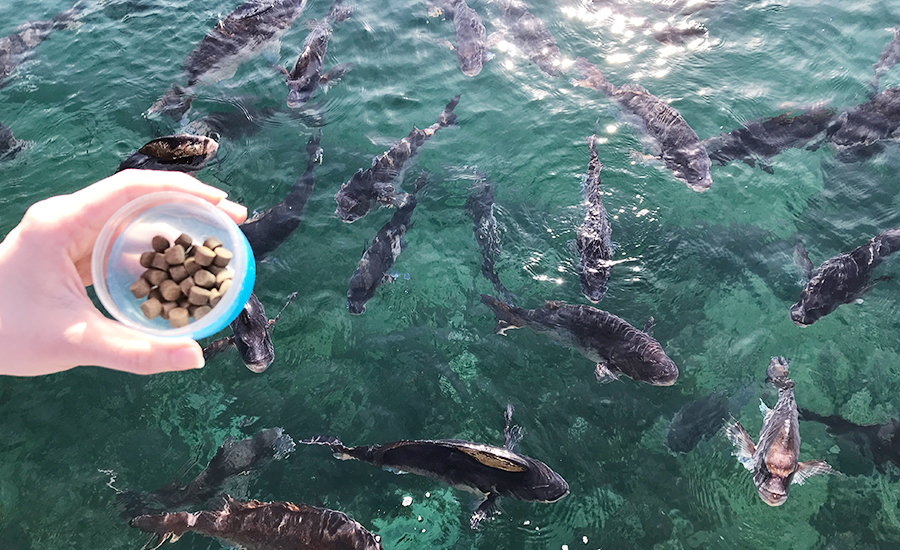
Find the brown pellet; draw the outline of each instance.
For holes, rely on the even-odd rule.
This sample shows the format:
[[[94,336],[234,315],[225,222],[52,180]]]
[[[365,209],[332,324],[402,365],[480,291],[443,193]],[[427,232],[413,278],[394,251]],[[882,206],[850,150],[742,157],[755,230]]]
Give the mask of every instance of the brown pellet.
[[[177,302],[162,302],[162,308],[161,317],[166,320],[170,319],[169,318],[169,314],[173,308],[179,307],[178,306]]]
[[[193,286],[188,295],[188,300],[191,304],[196,305],[204,305],[208,304],[210,293],[210,291],[198,286]]]
[[[216,282],[216,276],[210,272],[204,269],[202,269],[193,275],[193,279],[196,285],[204,288],[209,289],[215,286]]]
[[[203,267],[199,265],[194,257],[187,257],[184,263],[184,266],[188,274],[188,275],[192,275],[199,270],[203,268]]]
[[[204,241],[203,246],[204,246],[212,250],[215,250],[223,244],[219,239],[214,236],[210,236]]]
[[[201,246],[195,247],[193,251],[193,257],[200,266],[204,267],[208,266],[213,263],[213,261],[216,255],[214,251],[202,245]]]
[[[183,265],[174,265],[169,268],[168,272],[171,279],[177,283],[180,283],[189,276],[186,269]]]
[[[150,292],[148,295],[148,299],[155,299],[160,302],[163,302],[164,300],[158,287],[154,287]]]
[[[183,264],[185,260],[185,251],[184,247],[179,244],[177,244],[165,250],[165,260],[169,266]]]
[[[216,256],[213,262],[216,266],[223,267],[227,266],[233,257],[233,253],[229,250],[222,246],[221,246],[215,250]]]
[[[191,304],[190,303],[187,297],[187,296],[184,297],[179,299],[177,302],[178,307],[184,308],[185,309],[189,308]]]
[[[188,277],[182,280],[179,284],[182,291],[185,296],[189,295],[190,289],[195,286],[195,284],[192,276],[188,276]]]
[[[221,294],[225,294],[225,293],[228,289],[230,287],[232,280],[228,279],[224,281],[219,285],[218,289]]]
[[[143,273],[141,277],[149,282],[153,286],[157,286],[164,280],[168,279],[168,272],[153,268],[149,268]]]
[[[177,283],[170,279],[167,279],[160,284],[159,287],[161,293],[164,299],[168,301],[176,301],[182,294],[181,289]]]
[[[170,245],[169,241],[164,237],[160,235],[152,237],[151,244],[152,248],[157,252],[161,253],[165,251]]]
[[[193,243],[192,238],[188,235],[186,233],[182,233],[179,237],[175,239],[175,244],[182,246],[185,251],[188,251],[191,247]]]
[[[162,311],[162,304],[158,300],[151,298],[142,303],[140,307],[141,307],[142,312],[148,319],[152,319],[158,316]]]
[[[204,316],[211,311],[211,306],[199,306],[192,310],[192,315],[196,320],[200,320]]]
[[[210,289],[209,304],[211,308],[216,306],[222,298],[222,293],[216,288]]]
[[[154,251],[148,251],[141,254],[140,261],[140,265],[145,268],[148,268],[152,266],[153,259],[154,259],[157,253]]]
[[[189,324],[189,313],[187,309],[181,307],[177,307],[172,309],[169,313],[169,321],[170,325],[174,328],[180,328]]]
[[[216,275],[216,284],[220,286],[224,281],[233,279],[233,271],[225,269],[221,271]]]
[[[146,279],[140,278],[128,288],[133,293],[134,297],[138,299],[146,297],[149,293],[151,289],[151,285]]]
[[[154,257],[151,263],[151,267],[161,270],[167,270],[169,266],[163,253],[154,253]]]

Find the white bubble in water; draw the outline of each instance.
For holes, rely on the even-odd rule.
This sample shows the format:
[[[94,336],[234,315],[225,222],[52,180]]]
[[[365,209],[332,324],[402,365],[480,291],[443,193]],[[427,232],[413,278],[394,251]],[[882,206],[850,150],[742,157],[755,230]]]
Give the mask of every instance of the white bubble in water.
[[[411,505],[413,501],[412,497],[410,496],[404,496],[402,502],[402,506],[407,507]]]

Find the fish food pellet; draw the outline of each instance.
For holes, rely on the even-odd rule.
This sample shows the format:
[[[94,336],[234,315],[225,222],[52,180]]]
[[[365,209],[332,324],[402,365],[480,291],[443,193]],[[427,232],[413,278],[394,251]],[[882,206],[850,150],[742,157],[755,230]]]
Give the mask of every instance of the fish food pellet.
[[[230,286],[234,273],[228,266],[234,254],[225,247],[219,239],[213,236],[207,237],[202,245],[196,244],[189,235],[181,233],[172,245],[166,237],[159,235],[152,238],[150,245],[152,249],[140,255],[139,264],[147,270],[128,288],[137,299],[148,298],[141,305],[142,312],[149,320],[159,316],[167,320],[173,328],[180,328],[190,323],[190,319],[199,319],[208,314],[219,302]]]

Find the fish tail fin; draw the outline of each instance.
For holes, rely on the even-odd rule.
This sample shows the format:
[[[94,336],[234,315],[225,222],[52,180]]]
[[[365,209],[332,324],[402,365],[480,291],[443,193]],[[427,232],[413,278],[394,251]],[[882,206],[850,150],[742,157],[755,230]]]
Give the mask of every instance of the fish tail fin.
[[[441,126],[445,126],[456,125],[457,117],[453,111],[459,102],[461,95],[459,94],[451,99],[440,116],[438,121]]]
[[[581,75],[581,80],[573,78],[569,80],[573,85],[592,88],[609,96],[614,90],[614,86],[609,82],[595,65],[583,57],[578,57],[575,62],[575,67]]]
[[[773,356],[767,369],[767,380],[780,390],[794,388],[794,382],[788,376],[789,360],[783,357]]]
[[[505,331],[511,329],[524,327],[525,323],[523,319],[516,314],[512,306],[492,296],[481,294],[481,301],[489,307],[494,312],[496,320],[495,333],[501,334],[505,335]]]
[[[750,436],[739,422],[735,421],[725,428],[725,434],[729,440],[735,447],[734,456],[738,457],[738,461],[748,469],[752,470],[751,458],[756,449],[756,445]]]

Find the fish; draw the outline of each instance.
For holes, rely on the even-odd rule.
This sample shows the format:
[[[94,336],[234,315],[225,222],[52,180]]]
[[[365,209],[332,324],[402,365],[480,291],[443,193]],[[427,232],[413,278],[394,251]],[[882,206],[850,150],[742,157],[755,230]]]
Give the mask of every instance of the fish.
[[[313,191],[315,182],[313,172],[322,160],[322,150],[320,146],[321,134],[316,134],[310,137],[306,146],[307,158],[306,170],[296,181],[285,199],[269,209],[240,224],[240,228],[246,237],[257,261],[262,260],[284,242],[300,225],[307,202]]]
[[[671,25],[667,25],[662,28],[651,32],[651,36],[660,43],[666,45],[680,45],[684,43],[689,39],[694,39],[707,36],[708,33],[706,28],[702,26],[694,26],[680,27]]]
[[[189,122],[184,128],[187,133],[209,137],[219,142],[224,138],[232,140],[253,136],[261,130],[269,119],[278,111],[274,108],[269,106],[255,107],[253,97],[244,102],[244,98],[235,98],[227,102],[235,108],[232,109],[211,111],[200,117]]]
[[[788,149],[803,147],[826,130],[834,119],[835,110],[824,105],[815,105],[798,114],[789,112],[748,122],[740,128],[701,140],[711,160],[723,165],[739,159],[751,167],[755,167],[758,162],[762,170],[770,174],[774,172],[767,160]]]
[[[16,155],[28,146],[29,142],[17,139],[13,134],[11,129],[0,122],[0,160],[10,160],[14,159]]]
[[[144,145],[120,164],[116,172],[131,168],[136,169],[177,171],[193,174],[203,168],[216,154],[218,150],[218,144],[214,139],[204,136],[185,134],[177,134],[153,139]]]
[[[866,102],[841,112],[827,129],[825,139],[830,145],[837,159],[842,162],[857,162],[870,158],[884,149],[884,141],[897,139],[895,134],[900,127],[900,87],[890,87],[880,92]]]
[[[840,436],[847,436],[866,452],[878,469],[885,473],[891,469],[891,463],[895,467],[900,467],[900,421],[894,418],[884,424],[872,424],[862,425],[851,422],[838,415],[820,415],[809,410],[798,408],[800,420],[817,422],[826,426],[832,434]]]
[[[572,305],[557,301],[547,301],[545,307],[528,310],[502,302],[494,297],[482,294],[480,299],[494,312],[496,319],[495,332],[502,335],[511,329],[527,327],[579,352],[596,363],[595,374],[598,381],[607,382],[624,375],[634,380],[660,386],[669,386],[675,383],[679,373],[678,367],[666,354],[661,345],[645,330],[638,330],[626,321],[608,312],[587,305]]]
[[[603,166],[599,159],[596,146],[596,135],[591,135],[587,140],[590,155],[588,171],[582,182],[582,192],[586,208],[584,221],[577,230],[575,243],[579,256],[578,270],[583,295],[594,304],[600,302],[607,291],[607,286],[611,271],[612,246],[611,241],[611,229],[606,210],[601,199],[600,174]]]
[[[495,290],[500,294],[511,304],[514,300],[514,296],[501,282],[495,268],[495,262],[500,253],[500,238],[496,219],[494,215],[494,185],[486,177],[484,173],[478,172],[479,179],[470,189],[466,199],[465,208],[473,220],[473,233],[481,251],[482,257],[481,271],[484,277],[493,284]]]
[[[366,309],[366,304],[374,295],[376,288],[383,282],[390,279],[388,272],[406,246],[403,237],[411,224],[411,216],[417,204],[416,193],[425,183],[425,176],[424,172],[416,181],[416,192],[406,195],[404,202],[397,208],[392,217],[378,232],[358,263],[350,280],[347,298],[347,306],[350,313],[357,315],[364,313]]]
[[[799,301],[790,307],[790,317],[795,324],[802,327],[811,325],[841,305],[853,302],[863,295],[871,288],[870,281],[873,270],[889,255],[900,249],[900,228],[887,230],[874,237],[868,242],[847,253],[842,253],[823,262],[809,280],[801,292]]]
[[[676,109],[652,94],[637,83],[629,83],[618,87],[609,82],[602,74],[598,68],[583,57],[578,57],[575,64],[577,69],[581,71],[582,80],[572,79],[573,85],[587,87],[604,94],[614,101],[624,110],[640,119],[653,143],[660,151],[660,157],[668,170],[678,179],[687,184],[690,189],[700,192],[708,190],[712,182],[710,173],[711,163],[709,155],[695,132]]]
[[[295,444],[291,437],[280,427],[263,429],[249,438],[239,440],[229,437],[224,441],[208,464],[198,476],[186,484],[170,484],[147,494],[129,492],[120,494],[120,500],[126,504],[125,515],[129,518],[160,510],[169,510],[188,505],[201,505],[218,495],[223,489],[226,483],[238,476],[242,476],[261,469],[274,460],[282,460],[294,450]]]
[[[277,316],[271,320],[267,318],[264,307],[255,294],[251,293],[250,297],[238,315],[230,324],[232,335],[214,341],[203,348],[203,358],[207,360],[232,347],[236,347],[246,367],[254,373],[262,373],[269,367],[274,360],[274,346],[271,340],[271,331],[285,309],[293,300],[298,292],[293,292]]]
[[[477,529],[480,523],[492,515],[498,498],[507,497],[530,502],[553,503],[569,494],[569,487],[565,479],[541,461],[519,454],[514,450],[521,436],[521,429],[509,426],[514,409],[509,404],[505,413],[504,447],[500,447],[456,439],[424,440],[402,440],[381,445],[346,447],[336,437],[320,436],[298,441],[303,444],[325,445],[331,448],[336,458],[343,460],[353,459],[369,463],[397,473],[412,473],[446,483],[450,486],[483,495],[484,499],[479,505],[470,520],[470,528]]]
[[[186,113],[194,96],[193,87],[199,84],[211,85],[234,74],[240,62],[276,42],[280,37],[304,11],[308,0],[251,0],[240,5],[216,25],[187,56],[181,66],[186,79],[186,87],[174,83],[162,98],[153,104],[146,114],[163,113],[177,120]]]
[[[874,74],[870,84],[872,95],[877,94],[880,86],[879,84],[881,75],[896,65],[900,60],[900,26],[891,29],[893,36],[892,40],[887,43],[883,49],[877,62],[873,66],[873,70]]]
[[[547,29],[543,21],[529,12],[525,3],[520,0],[496,0],[501,9],[503,20],[507,28],[506,33],[510,35],[512,43],[543,72],[549,76],[556,77],[563,75],[562,55],[554,37]]]
[[[316,90],[320,85],[338,80],[348,69],[349,65],[339,65],[325,73],[321,73],[328,42],[332,35],[331,23],[347,20],[352,14],[352,8],[346,8],[342,6],[342,0],[335,0],[325,17],[318,21],[312,20],[309,25],[310,33],[307,37],[297,60],[291,70],[283,69],[289,91],[287,98],[287,105],[291,108],[299,107],[309,101]]]
[[[82,9],[80,3],[76,3],[73,7],[59,13],[49,20],[31,21],[23,24],[16,28],[16,32],[0,39],[0,88],[9,83],[8,78],[26,55],[45,40],[46,40],[53,30],[75,28],[78,24],[78,17]]]
[[[783,357],[772,357],[767,370],[767,378],[778,390],[778,400],[773,410],[761,405],[765,415],[757,444],[739,422],[730,423],[726,428],[726,436],[736,448],[735,455],[742,464],[753,473],[753,481],[762,500],[770,506],[780,506],[787,500],[791,484],[802,484],[812,476],[836,472],[823,460],[798,461],[800,442],[798,412],[794,392],[794,383],[788,376],[788,361]]]
[[[406,161],[410,159],[423,144],[441,128],[455,124],[457,117],[453,110],[459,101],[461,95],[457,95],[448,103],[436,122],[423,130],[414,127],[408,136],[393,145],[389,150],[373,159],[370,169],[357,171],[352,178],[343,184],[335,197],[338,206],[335,213],[343,222],[351,223],[363,217],[378,203],[397,206],[406,200],[406,194],[395,192],[392,182],[401,171]]]
[[[438,0],[434,5],[438,10],[452,20],[456,36],[456,48],[458,63],[463,73],[467,76],[474,77],[480,73],[484,64],[489,58],[489,53],[487,47],[487,34],[482,19],[475,10],[468,6],[465,0]]]
[[[241,502],[225,494],[218,509],[193,512],[179,512],[137,516],[130,521],[130,526],[157,535],[155,549],[167,541],[175,542],[185,533],[190,531],[215,538],[246,550],[383,550],[379,538],[342,512],[289,502],[264,502],[253,500]]]
[[[690,451],[701,441],[709,438],[719,430],[725,422],[729,415],[728,400],[722,392],[715,392],[686,404],[678,411],[670,423],[666,437],[666,446],[675,453],[686,453]]]

